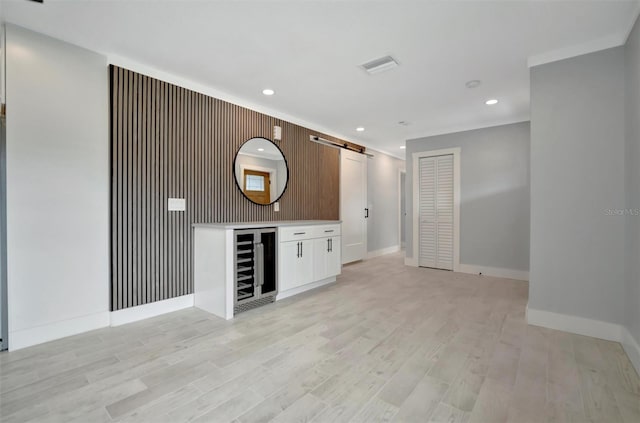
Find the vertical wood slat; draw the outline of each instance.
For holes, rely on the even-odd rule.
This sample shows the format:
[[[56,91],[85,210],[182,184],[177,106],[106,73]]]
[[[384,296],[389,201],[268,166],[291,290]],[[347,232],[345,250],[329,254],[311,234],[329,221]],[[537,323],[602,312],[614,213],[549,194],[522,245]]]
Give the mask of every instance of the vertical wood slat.
[[[343,143],[344,141],[253,111],[118,67],[112,66],[110,70],[111,90],[111,250],[112,311],[161,300],[193,292],[192,245],[192,223],[199,222],[339,219],[339,150],[310,142],[309,135],[316,135]],[[232,166],[236,152],[247,139],[254,137],[271,138],[273,125],[282,126],[283,140],[277,143],[284,153],[289,169],[289,180],[286,191],[280,200],[280,212],[274,212],[273,207],[256,205],[247,200],[236,187]],[[172,197],[186,198],[186,212],[167,212],[167,200]]]

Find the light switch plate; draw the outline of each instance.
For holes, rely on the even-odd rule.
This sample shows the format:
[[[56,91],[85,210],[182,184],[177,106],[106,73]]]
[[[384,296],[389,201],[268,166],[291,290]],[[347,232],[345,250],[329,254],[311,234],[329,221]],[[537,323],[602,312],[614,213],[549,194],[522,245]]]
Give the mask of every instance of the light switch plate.
[[[279,202],[274,202],[274,210],[275,212],[279,212],[280,211]]]
[[[274,126],[274,130],[273,134],[274,140],[281,140],[282,136],[282,131],[280,126]]]
[[[185,211],[186,209],[186,200],[183,198],[169,198],[168,201],[168,211]]]

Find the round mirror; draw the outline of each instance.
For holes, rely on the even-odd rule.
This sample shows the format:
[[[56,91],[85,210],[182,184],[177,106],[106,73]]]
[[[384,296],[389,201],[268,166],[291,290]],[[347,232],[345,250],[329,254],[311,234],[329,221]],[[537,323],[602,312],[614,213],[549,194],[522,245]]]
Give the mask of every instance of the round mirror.
[[[237,185],[247,199],[257,204],[268,205],[278,200],[285,191],[288,180],[288,167],[282,151],[271,141],[265,138],[252,138],[245,142],[237,152],[234,162],[234,172]]]

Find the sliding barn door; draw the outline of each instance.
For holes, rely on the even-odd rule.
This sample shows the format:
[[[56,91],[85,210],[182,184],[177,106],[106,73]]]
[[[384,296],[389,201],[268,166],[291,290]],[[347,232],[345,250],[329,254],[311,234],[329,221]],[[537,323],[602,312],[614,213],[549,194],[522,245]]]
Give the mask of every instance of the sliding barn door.
[[[340,150],[341,164],[340,189],[340,217],[342,221],[342,263],[344,264],[364,259],[367,252],[367,225],[366,218],[368,214],[367,205],[367,159],[365,155],[343,149]]]
[[[453,154],[433,157],[421,158],[419,162],[419,266],[436,268],[448,270],[453,270],[454,242],[454,177]]]

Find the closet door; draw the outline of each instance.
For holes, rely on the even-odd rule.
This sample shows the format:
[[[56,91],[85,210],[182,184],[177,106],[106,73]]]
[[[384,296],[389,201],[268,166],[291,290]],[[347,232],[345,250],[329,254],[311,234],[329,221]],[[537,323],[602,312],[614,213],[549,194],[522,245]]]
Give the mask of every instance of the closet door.
[[[454,234],[453,223],[454,212],[453,211],[454,202],[453,185],[454,174],[453,167],[453,155],[436,157],[436,188],[437,248],[436,267],[448,270],[453,270],[453,238]]]
[[[436,158],[430,157],[428,158],[421,158],[419,164],[419,266],[426,267],[436,267],[437,247],[436,179]]]
[[[453,155],[420,158],[419,168],[419,266],[453,270],[453,222],[454,218],[453,207]]]

